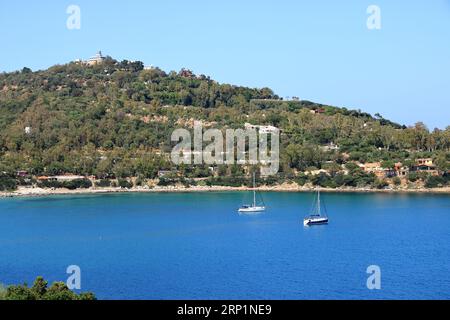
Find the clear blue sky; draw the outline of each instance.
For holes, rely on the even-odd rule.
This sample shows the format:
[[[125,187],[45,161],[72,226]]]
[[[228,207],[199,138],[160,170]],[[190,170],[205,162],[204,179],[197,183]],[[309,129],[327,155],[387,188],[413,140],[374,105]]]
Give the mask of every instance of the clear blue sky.
[[[141,60],[147,65],[159,66],[167,71],[188,67],[197,73],[205,73],[220,82],[256,87],[268,86],[282,97],[292,96],[323,103],[363,110],[372,113],[380,112],[385,117],[407,125],[423,120],[430,128],[450,126],[450,0],[413,1],[391,0],[306,1],[292,0],[263,1],[224,0],[219,3],[210,0],[118,1],[95,0],[51,1],[14,0],[0,2],[0,71],[11,71],[27,66],[35,70],[81,58],[86,59],[99,50],[117,59]],[[66,29],[66,9],[71,3],[81,7],[81,30]],[[381,8],[382,30],[367,30],[367,7],[372,4]]]

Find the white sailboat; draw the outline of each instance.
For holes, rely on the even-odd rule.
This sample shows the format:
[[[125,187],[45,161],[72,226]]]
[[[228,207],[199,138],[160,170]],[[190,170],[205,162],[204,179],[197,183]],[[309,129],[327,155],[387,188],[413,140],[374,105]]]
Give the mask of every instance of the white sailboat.
[[[251,205],[243,205],[238,211],[239,213],[244,214],[254,214],[262,212],[264,212],[266,209],[265,205],[257,205],[256,198],[256,190],[255,173],[253,173],[253,204]]]
[[[317,202],[314,203],[312,212],[309,216],[304,218],[303,223],[304,221],[304,226],[308,226],[317,225],[328,224],[328,219],[325,207],[322,211],[322,205],[320,195],[320,191],[318,191],[317,196]]]

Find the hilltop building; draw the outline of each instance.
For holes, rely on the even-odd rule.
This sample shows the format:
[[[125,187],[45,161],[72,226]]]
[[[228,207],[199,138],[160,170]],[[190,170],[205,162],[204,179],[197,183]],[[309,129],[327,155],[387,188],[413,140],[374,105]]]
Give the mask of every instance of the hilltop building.
[[[87,60],[77,59],[73,61],[74,63],[84,65],[92,66],[100,64],[104,62],[106,58],[103,56],[101,51],[98,51],[95,56],[92,57]]]
[[[91,66],[103,63],[105,59],[105,57],[103,56],[101,51],[98,51],[96,55],[92,57],[84,63],[88,64],[87,65]]]

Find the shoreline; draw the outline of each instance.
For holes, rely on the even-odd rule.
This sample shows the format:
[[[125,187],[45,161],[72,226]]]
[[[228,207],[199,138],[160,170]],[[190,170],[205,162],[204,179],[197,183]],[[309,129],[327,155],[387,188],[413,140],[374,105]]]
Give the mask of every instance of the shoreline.
[[[88,195],[103,194],[126,193],[197,193],[220,192],[245,192],[252,191],[254,188],[246,187],[231,187],[221,186],[203,187],[194,186],[189,188],[178,186],[162,187],[149,188],[135,187],[130,189],[114,188],[96,188],[71,190],[67,189],[53,189],[31,188],[21,187],[17,190],[12,192],[0,192],[0,198],[36,197],[42,197],[58,195]],[[323,188],[303,187],[285,184],[271,187],[267,186],[255,188],[257,191],[266,192],[290,192],[294,193],[307,192],[313,192],[319,190],[322,192],[335,193],[373,193],[396,194],[446,194],[450,195],[450,187],[427,189],[382,189],[356,188],[343,188],[339,189]]]

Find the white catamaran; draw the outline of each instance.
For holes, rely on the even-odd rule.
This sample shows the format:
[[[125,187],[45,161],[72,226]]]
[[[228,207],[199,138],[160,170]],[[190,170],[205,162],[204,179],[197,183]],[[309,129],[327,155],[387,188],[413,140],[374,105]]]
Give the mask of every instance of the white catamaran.
[[[310,215],[303,220],[304,226],[319,225],[324,224],[328,224],[328,219],[325,206],[322,211],[322,205],[320,195],[320,191],[318,191],[317,196],[317,203],[315,200],[313,207],[313,209]]]
[[[257,205],[256,198],[256,190],[255,173],[253,173],[253,204],[251,205],[243,205],[238,211],[239,213],[244,214],[254,214],[262,212],[264,212],[266,209],[265,205]]]

